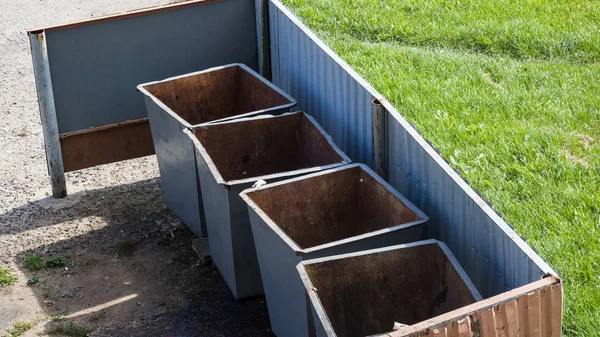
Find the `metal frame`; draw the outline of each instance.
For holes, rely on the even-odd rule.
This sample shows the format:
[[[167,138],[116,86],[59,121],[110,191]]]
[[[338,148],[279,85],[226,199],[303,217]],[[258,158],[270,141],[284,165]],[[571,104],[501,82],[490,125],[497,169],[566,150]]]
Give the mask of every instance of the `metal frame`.
[[[137,84],[182,73],[187,73],[227,63],[239,62],[258,70],[258,58],[253,0],[194,0],[53,26],[28,30],[30,41],[45,142],[49,172],[54,198],[67,196],[64,172],[154,154],[154,148],[149,140],[150,129],[143,101],[134,91]],[[229,43],[214,43],[216,39],[233,41]],[[164,48],[163,40],[169,42],[169,48]]]
[[[263,114],[286,112],[292,110],[296,105],[296,100],[291,96],[247,66],[241,63],[233,63],[230,64],[214,67],[199,71],[171,77],[161,80],[144,83],[137,86],[137,90],[141,92],[146,96],[152,99],[152,101],[164,110],[169,113],[170,116],[178,121],[182,126],[182,132],[185,128],[189,128],[218,123]],[[249,112],[195,125],[190,124],[182,118],[174,111],[151,93],[145,88],[147,86],[162,83],[206,73],[221,70],[230,67],[239,67],[252,75],[269,87],[290,101],[290,103],[269,108]]]

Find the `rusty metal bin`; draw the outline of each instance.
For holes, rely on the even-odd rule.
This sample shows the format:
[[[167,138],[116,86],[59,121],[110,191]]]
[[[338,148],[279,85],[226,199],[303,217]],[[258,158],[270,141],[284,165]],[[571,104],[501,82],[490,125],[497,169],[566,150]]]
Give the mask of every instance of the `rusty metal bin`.
[[[235,297],[239,299],[263,294],[263,290],[255,248],[246,205],[239,195],[241,191],[250,187],[259,180],[274,181],[347,164],[350,160],[312,118],[302,112],[285,114],[280,116],[260,116],[188,129],[184,131],[192,140],[195,146],[199,175],[206,214],[206,221],[212,259]]]
[[[172,211],[198,236],[206,236],[206,230],[200,190],[192,142],[182,133],[183,129],[198,125],[265,113],[276,113],[289,112],[296,104],[294,99],[243,64],[230,64],[159,81],[141,84],[136,88],[144,94],[155,149],[167,206]]]
[[[385,334],[401,327],[415,324],[482,300],[481,296],[456,259],[445,244],[436,240],[427,240],[418,242],[304,261],[298,264],[297,268],[307,293],[315,330],[317,337],[360,337]]]
[[[364,164],[353,164],[342,167],[246,190],[241,195],[248,207],[273,332],[280,337],[306,337],[308,333],[308,318],[304,287],[295,266],[303,260],[364,250],[426,239],[427,231],[425,224],[429,218]]]

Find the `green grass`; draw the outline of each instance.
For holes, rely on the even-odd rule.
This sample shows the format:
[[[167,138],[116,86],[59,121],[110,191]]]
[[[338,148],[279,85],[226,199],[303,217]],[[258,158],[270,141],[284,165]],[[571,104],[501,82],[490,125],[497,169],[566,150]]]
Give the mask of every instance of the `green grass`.
[[[68,258],[66,257],[55,257],[46,261],[45,264],[46,267],[49,268],[63,267],[67,265],[68,261]]]
[[[16,337],[21,336],[27,331],[31,329],[33,325],[31,323],[18,321],[13,325],[13,328],[9,329],[5,335],[5,336],[10,337]]]
[[[595,336],[600,332],[600,94],[600,14],[598,1],[444,1],[440,0],[408,1],[343,0],[325,1],[287,0],[287,4],[339,54],[397,107],[441,152],[494,206],[563,278],[565,289],[564,336]]]
[[[65,317],[63,315],[59,314],[55,314],[51,316],[51,320],[54,322],[59,322],[65,320]]]
[[[365,0],[286,0],[286,4],[291,5],[299,16],[310,22],[311,28],[321,32],[331,32],[370,42],[398,42],[412,46],[446,47],[479,52],[494,55],[505,55],[517,58],[563,59],[578,62],[596,62],[600,56],[600,2],[591,0],[583,1],[547,0],[481,0],[477,1],[455,0],[387,0],[383,1]]]
[[[0,288],[6,287],[15,284],[18,279],[19,278],[15,275],[14,275],[13,271],[9,268],[0,267]]]
[[[84,337],[88,336],[91,330],[85,327],[76,324],[72,322],[63,323],[53,326],[45,332],[49,335],[59,335],[75,337]]]
[[[24,266],[27,269],[32,271],[36,271],[40,270],[44,268],[46,263],[43,258],[39,255],[35,254],[28,254],[25,259]]]

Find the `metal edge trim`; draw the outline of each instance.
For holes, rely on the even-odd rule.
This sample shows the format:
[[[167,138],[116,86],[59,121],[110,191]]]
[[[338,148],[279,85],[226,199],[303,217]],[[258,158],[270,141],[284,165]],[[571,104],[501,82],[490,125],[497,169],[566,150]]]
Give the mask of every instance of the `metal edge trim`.
[[[171,116],[187,128],[199,127],[226,122],[242,118],[249,117],[274,111],[293,107],[297,105],[297,101],[272,83],[267,81],[254,71],[242,63],[232,63],[225,65],[208,68],[200,71],[188,73],[171,77],[161,80],[148,82],[136,85],[136,89],[140,92],[153,100],[152,101],[164,110]],[[182,118],[173,110],[146,89],[147,86],[168,82],[188,77],[225,69],[232,67],[239,67],[250,73],[257,78],[290,101],[290,103],[269,108],[252,111],[199,124],[190,124]]]
[[[475,301],[479,301],[483,300],[483,298],[472,281],[468,276],[466,272],[448,247],[444,242],[439,241],[438,244],[441,250],[445,253],[448,258],[450,262],[461,278],[473,296]]]
[[[321,321],[326,332],[326,335],[332,337],[337,337],[330,320],[317,293],[318,289],[315,288],[310,279],[307,272],[303,261],[296,266],[297,270],[305,288],[306,292],[310,299],[310,303],[307,303],[310,308],[314,308]]]
[[[62,24],[26,30],[28,34],[37,34],[41,32],[51,32],[93,25],[143,16],[147,16],[185,8],[225,1],[226,0],[191,0],[191,1],[150,7],[108,15],[96,18],[74,21]]]
[[[138,124],[144,123],[148,123],[148,117],[142,118],[121,122],[94,127],[82,130],[74,131],[62,134],[59,135],[61,140],[69,137],[83,134],[106,130],[109,129]]]

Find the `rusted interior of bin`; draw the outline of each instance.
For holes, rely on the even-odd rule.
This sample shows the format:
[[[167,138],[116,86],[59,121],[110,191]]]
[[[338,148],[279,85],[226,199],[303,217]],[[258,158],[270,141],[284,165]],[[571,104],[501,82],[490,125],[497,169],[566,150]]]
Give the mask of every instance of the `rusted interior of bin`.
[[[309,178],[270,188],[251,192],[247,194],[299,247],[304,249],[421,219],[392,193],[359,166],[332,173]]]
[[[476,302],[476,300],[441,248],[436,244],[425,244],[405,248],[305,265],[306,272],[318,294],[321,303],[337,336],[354,337],[391,332],[395,322],[411,325]]]
[[[192,125],[204,123],[255,111],[274,107],[291,103],[291,101],[250,73],[238,66],[232,66],[217,70],[179,78],[145,86],[146,90],[166,105],[188,123]]]
[[[208,153],[222,177],[226,181],[237,180],[302,169],[339,163],[344,160],[335,150],[327,140],[326,136],[302,112],[275,117],[261,118],[239,122],[227,123],[192,129],[194,134]]]

